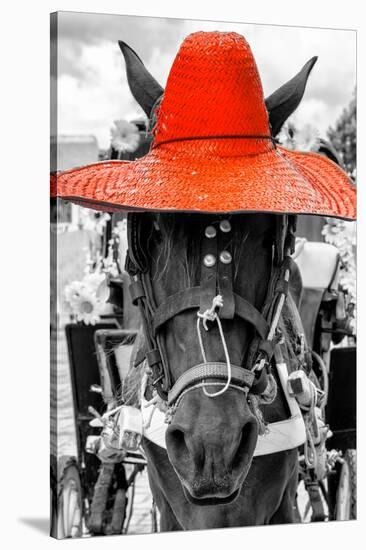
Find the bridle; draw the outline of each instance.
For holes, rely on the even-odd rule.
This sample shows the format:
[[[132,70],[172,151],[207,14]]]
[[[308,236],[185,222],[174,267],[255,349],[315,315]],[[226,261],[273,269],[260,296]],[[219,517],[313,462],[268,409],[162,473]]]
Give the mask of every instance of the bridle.
[[[154,295],[151,278],[148,242],[153,230],[153,219],[150,213],[128,213],[127,223],[128,247],[125,267],[130,276],[131,283],[129,288],[133,304],[139,307],[144,332],[147,369],[152,385],[161,399],[170,407],[176,406],[184,394],[192,389],[209,385],[223,386],[228,378],[228,363],[202,361],[204,362],[190,368],[172,384],[168,360],[161,331],[166,323],[181,313],[188,310],[197,310],[199,316],[205,317],[208,311],[220,319],[232,319],[236,316],[251,324],[255,330],[255,335],[249,347],[247,363],[250,368],[231,364],[230,387],[257,395],[263,394],[267,388],[273,356],[281,353],[279,344],[282,336],[278,325],[285,299],[288,293],[291,264],[291,255],[294,251],[296,224],[296,216],[288,215],[276,215],[276,228],[273,242],[272,269],[265,300],[261,311],[248,301],[233,291],[232,257],[230,251],[230,239],[231,225],[227,217],[217,216],[218,228],[213,225],[207,226],[201,244],[202,259],[200,285],[186,288],[168,297],[164,302],[157,304]],[[219,292],[223,303],[217,312],[213,307],[214,301]]]

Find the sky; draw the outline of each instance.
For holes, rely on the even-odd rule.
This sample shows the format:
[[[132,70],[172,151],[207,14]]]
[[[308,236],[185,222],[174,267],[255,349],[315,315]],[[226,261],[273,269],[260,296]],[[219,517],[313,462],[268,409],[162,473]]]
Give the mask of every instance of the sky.
[[[59,12],[58,27],[57,69],[58,101],[58,133],[67,135],[86,134],[95,136],[100,147],[107,148],[110,143],[110,129],[116,119],[132,120],[143,113],[132,96],[127,83],[124,60],[116,41],[123,40],[135,50],[153,76],[164,87],[172,63],[183,39],[193,31],[234,31],[245,36],[251,47],[261,76],[265,98],[298,72],[308,59],[317,54],[318,60],[310,76],[303,100],[294,116],[294,122],[299,126],[310,123],[317,128],[321,136],[325,136],[327,128],[334,123],[351,100],[356,84],[356,31],[231,23],[85,13]]]

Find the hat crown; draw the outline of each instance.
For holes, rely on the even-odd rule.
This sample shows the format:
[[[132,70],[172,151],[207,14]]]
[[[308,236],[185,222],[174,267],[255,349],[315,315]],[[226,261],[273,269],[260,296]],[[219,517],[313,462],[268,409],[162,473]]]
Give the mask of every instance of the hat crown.
[[[243,37],[237,33],[207,32],[200,32],[189,35],[183,42],[172,66],[159,112],[155,136],[155,145],[165,141],[196,137],[223,136],[270,136],[268,114],[264,102],[263,91],[257,67],[249,45]],[[262,145],[266,150],[270,144],[265,139]],[[260,152],[256,142],[256,151]]]
[[[244,38],[234,33],[201,33],[189,36],[183,43],[173,65],[159,111],[154,132],[155,141],[150,151],[140,159],[133,161],[118,161],[98,163],[59,174],[53,178],[51,193],[85,206],[110,212],[119,210],[218,213],[260,212],[323,215],[354,219],[356,214],[355,187],[338,165],[315,153],[290,151],[270,139],[270,127],[258,71],[250,49]],[[307,77],[314,62],[314,58],[304,67],[306,79],[295,77],[286,86],[285,101],[292,104],[283,109],[284,86],[272,95],[266,102],[272,115],[275,108],[281,107],[281,115],[277,120],[277,127],[284,115],[295,108],[302,96]],[[152,89],[142,87],[145,81],[152,83],[144,68],[133,89],[138,97],[147,95],[145,113],[161,98],[162,89],[153,78]],[[133,51],[131,64],[138,64],[132,72],[135,77],[142,63]]]

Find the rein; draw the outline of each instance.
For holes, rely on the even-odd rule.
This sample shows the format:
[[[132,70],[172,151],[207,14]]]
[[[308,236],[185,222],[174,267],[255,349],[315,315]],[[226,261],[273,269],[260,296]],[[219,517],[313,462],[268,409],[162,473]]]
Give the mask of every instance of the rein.
[[[163,303],[156,305],[151,282],[149,265],[148,242],[152,229],[145,214],[128,213],[128,250],[126,258],[126,270],[130,275],[131,283],[129,288],[133,304],[139,307],[144,330],[147,367],[146,371],[157,394],[173,411],[187,392],[201,386],[206,396],[213,398],[222,394],[230,387],[258,396],[263,395],[268,387],[273,354],[281,354],[279,344],[282,338],[278,325],[288,291],[291,261],[295,238],[296,220],[294,216],[281,215],[276,218],[276,231],[271,275],[263,308],[260,312],[255,306],[234,292],[232,286],[232,258],[229,248],[231,225],[227,219],[219,222],[219,232],[212,224],[206,228],[201,247],[202,259],[200,286],[187,288],[168,297]],[[197,332],[203,363],[192,367],[182,374],[173,386],[161,331],[167,321],[184,311],[197,309]],[[220,319],[233,319],[235,315],[252,324],[255,330],[255,335],[249,348],[248,368],[231,364],[224,333]],[[208,362],[202,340],[201,323],[207,332],[212,322],[217,323],[225,355],[225,362]],[[222,387],[213,393],[207,391],[207,386]]]

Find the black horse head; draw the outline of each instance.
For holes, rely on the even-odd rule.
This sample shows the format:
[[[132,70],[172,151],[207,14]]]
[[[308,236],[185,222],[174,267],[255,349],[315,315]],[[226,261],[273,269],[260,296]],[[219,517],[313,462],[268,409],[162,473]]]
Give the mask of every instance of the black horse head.
[[[242,393],[232,388],[213,400],[196,387],[184,396],[166,433],[166,442],[169,459],[183,486],[188,499],[197,504],[226,504],[237,496],[250,468],[258,436],[258,422]],[[273,236],[276,230],[275,214],[252,214],[230,215],[230,222],[214,215],[155,214],[150,237],[150,274],[152,290],[157,306],[166,303],[167,299],[182,292],[186,289],[199,287],[201,278],[202,237],[209,228],[224,240],[226,231],[220,229],[220,223],[226,223],[232,252],[232,285],[235,293],[260,310],[264,303],[272,271]],[[204,362],[221,364],[226,361],[225,345],[230,356],[230,363],[246,368],[254,335],[254,325],[238,317],[223,319],[224,341],[217,326],[211,327],[208,333],[197,336],[197,312],[188,309],[175,315],[167,321],[162,336],[171,378],[173,383],[192,366],[201,364],[205,349]],[[128,80],[131,92],[150,120],[150,127],[154,124],[157,108],[165,91],[150,74],[136,53],[123,42],[118,42],[126,61]],[[316,60],[314,56],[297,75],[266,99],[266,104],[273,136],[277,135],[286,119],[292,114],[301,101],[309,74]]]

